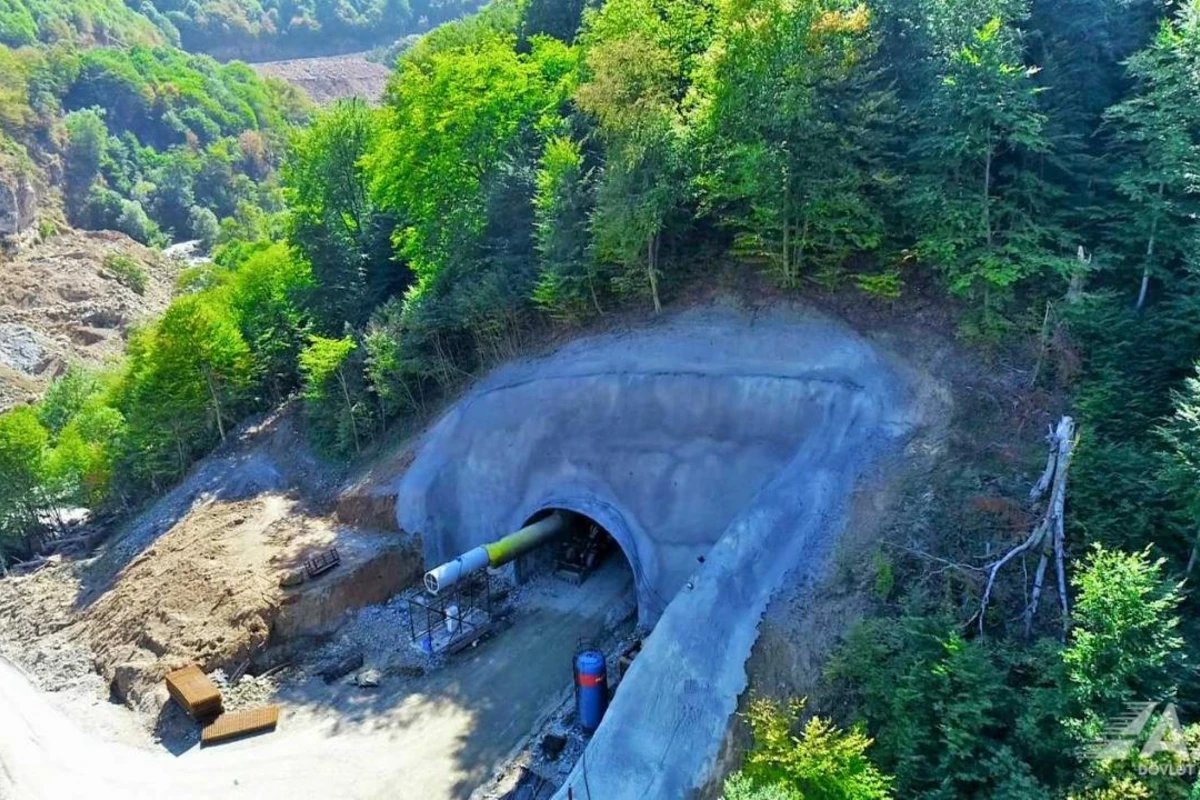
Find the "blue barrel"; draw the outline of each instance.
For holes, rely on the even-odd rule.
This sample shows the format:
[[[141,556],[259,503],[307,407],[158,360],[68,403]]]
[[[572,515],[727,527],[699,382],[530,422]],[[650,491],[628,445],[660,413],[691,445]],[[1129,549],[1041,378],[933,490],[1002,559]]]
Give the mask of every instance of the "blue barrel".
[[[588,732],[594,732],[599,725],[608,705],[608,692],[606,672],[606,660],[603,653],[594,649],[585,649],[576,654],[574,661],[575,691],[577,716],[583,729]]]

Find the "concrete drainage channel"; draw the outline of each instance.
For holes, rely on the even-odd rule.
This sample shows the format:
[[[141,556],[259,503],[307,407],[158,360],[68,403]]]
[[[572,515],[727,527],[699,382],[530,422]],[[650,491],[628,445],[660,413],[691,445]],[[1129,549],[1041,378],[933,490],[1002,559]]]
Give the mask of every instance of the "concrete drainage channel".
[[[572,512],[594,521],[613,537],[633,571],[640,625],[654,629],[619,687],[608,713],[555,797],[594,798],[687,797],[710,781],[747,677],[744,667],[769,598],[782,584],[820,574],[840,529],[843,505],[860,471],[881,451],[898,443],[910,428],[909,392],[894,370],[864,341],[823,317],[779,311],[750,318],[731,309],[686,313],[644,330],[577,341],[548,357],[511,364],[488,377],[429,432],[397,488],[397,521],[403,529],[420,534],[428,569],[474,551],[473,568],[487,563],[487,545],[548,513]]]

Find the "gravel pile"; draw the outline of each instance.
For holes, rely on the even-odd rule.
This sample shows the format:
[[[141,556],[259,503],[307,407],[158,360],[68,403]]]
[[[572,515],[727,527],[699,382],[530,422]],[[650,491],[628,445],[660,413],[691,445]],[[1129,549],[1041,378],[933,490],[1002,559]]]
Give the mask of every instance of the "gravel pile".
[[[230,681],[223,669],[217,669],[209,675],[222,694],[223,706],[226,711],[235,711],[264,705],[272,702],[279,687],[279,675],[259,676],[244,675],[235,681]]]
[[[424,594],[423,590],[415,588],[394,597],[386,603],[364,607],[353,613],[334,637],[317,651],[313,660],[315,667],[306,670],[315,673],[352,655],[362,654],[363,667],[347,678],[351,681],[359,671],[374,669],[382,672],[386,681],[388,676],[414,677],[439,668],[445,663],[442,655],[428,656],[412,644],[410,629],[409,599]]]

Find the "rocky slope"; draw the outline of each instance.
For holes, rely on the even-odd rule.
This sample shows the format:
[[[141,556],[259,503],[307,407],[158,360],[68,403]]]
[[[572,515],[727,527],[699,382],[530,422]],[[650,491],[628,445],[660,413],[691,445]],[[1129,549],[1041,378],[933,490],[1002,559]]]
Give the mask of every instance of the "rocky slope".
[[[121,353],[130,329],[137,323],[162,312],[168,304],[180,265],[118,233],[70,231],[13,252],[0,253],[0,411],[35,399],[53,379],[73,363],[98,368]]]
[[[390,73],[390,69],[382,64],[367,60],[363,53],[337,56],[304,58],[258,63],[251,65],[262,77],[280,79],[304,91],[314,102],[325,105],[341,99],[358,98],[373,104],[380,102]]]

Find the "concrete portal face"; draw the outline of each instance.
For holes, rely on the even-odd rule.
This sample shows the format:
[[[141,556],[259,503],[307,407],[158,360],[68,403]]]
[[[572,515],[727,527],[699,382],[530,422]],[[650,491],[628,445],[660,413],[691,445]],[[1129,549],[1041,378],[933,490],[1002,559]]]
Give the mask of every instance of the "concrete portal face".
[[[624,551],[635,574],[640,619],[657,624],[587,752],[590,789],[602,797],[683,797],[706,779],[745,683],[744,665],[765,605],[788,571],[821,566],[837,528],[842,500],[872,453],[896,440],[907,429],[905,391],[888,365],[851,331],[812,313],[781,312],[747,315],[731,309],[682,314],[636,331],[576,341],[547,357],[514,363],[490,375],[431,429],[398,489],[397,515],[400,526],[421,536],[430,567],[515,530],[540,509],[563,508],[587,515],[608,530]]]

